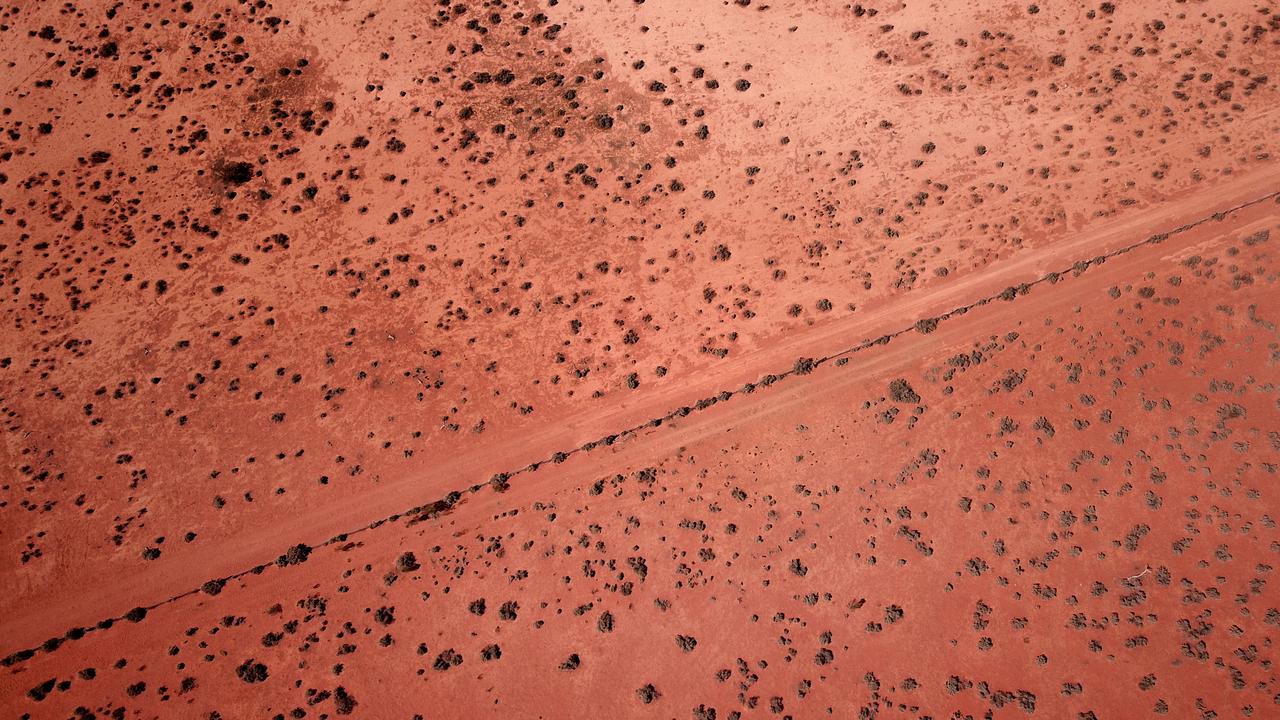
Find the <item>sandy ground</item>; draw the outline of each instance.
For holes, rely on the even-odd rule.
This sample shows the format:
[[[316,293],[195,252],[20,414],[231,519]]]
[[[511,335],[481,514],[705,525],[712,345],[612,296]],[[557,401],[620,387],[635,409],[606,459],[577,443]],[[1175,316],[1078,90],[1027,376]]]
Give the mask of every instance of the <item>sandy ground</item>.
[[[0,272],[6,291],[0,379],[5,477],[0,486],[0,708],[26,717],[737,717],[1267,716],[1279,693],[1271,656],[1277,619],[1266,585],[1277,546],[1276,262],[1280,168],[1273,160],[1277,18],[1268,6],[1138,3],[1090,7],[650,3],[600,5],[415,5],[8,7],[0,18],[7,84],[0,155]]]

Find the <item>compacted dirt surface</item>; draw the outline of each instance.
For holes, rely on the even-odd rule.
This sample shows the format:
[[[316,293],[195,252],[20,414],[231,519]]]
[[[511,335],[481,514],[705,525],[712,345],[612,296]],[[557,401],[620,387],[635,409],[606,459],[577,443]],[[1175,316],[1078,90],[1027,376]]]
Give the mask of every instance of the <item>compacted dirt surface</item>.
[[[490,2],[26,2],[0,5],[0,717],[28,718],[932,718],[1280,718],[1280,158],[1280,6],[1264,2],[853,3],[668,0]]]

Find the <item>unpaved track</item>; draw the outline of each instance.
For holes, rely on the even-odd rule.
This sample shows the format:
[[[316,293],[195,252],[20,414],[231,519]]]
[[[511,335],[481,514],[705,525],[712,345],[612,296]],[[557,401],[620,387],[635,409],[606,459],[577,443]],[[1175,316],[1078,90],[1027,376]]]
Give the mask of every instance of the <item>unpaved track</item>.
[[[934,317],[998,293],[1005,288],[1038,280],[1050,271],[1068,271],[1074,263],[1123,250],[1156,234],[1173,232],[1192,223],[1202,223],[1161,243],[1138,247],[1059,285],[1042,284],[1029,295],[1008,303],[996,302],[945,321],[929,336],[909,332],[887,345],[870,346],[850,355],[850,363],[840,368],[823,367],[806,378],[792,378],[779,387],[736,396],[727,410],[714,407],[655,431],[662,439],[633,436],[612,451],[590,453],[595,460],[573,464],[568,480],[598,476],[597,466],[668,449],[810,398],[813,394],[902,366],[977,335],[1014,330],[1019,318],[1055,307],[1086,302],[1114,283],[1137,278],[1148,264],[1248,227],[1280,221],[1275,195],[1280,189],[1280,163],[1270,162],[1197,194],[1170,198],[1159,205],[1091,226],[1042,250],[1028,250],[1011,259],[885,302],[864,306],[856,315],[816,325],[803,334],[781,338],[773,346],[726,361],[713,376],[651,394],[643,403],[621,402],[544,427],[518,442],[477,446],[474,450],[435,461],[424,461],[430,472],[387,480],[362,494],[358,506],[345,500],[318,505],[240,535],[233,543],[201,550],[179,563],[122,577],[79,591],[59,587],[53,596],[31,595],[11,603],[0,625],[0,657],[36,645],[78,627],[90,627],[104,618],[118,618],[134,607],[152,608],[192,594],[207,580],[242,575],[257,566],[269,564],[288,547],[298,543],[316,546],[337,535],[352,532],[488,479],[493,473],[514,472],[607,435],[634,428],[722,391],[733,391],[770,373],[786,373],[800,357],[822,358],[838,355],[876,338],[900,332],[920,318]],[[514,498],[486,494],[480,505],[510,505]],[[523,475],[512,482],[537,483],[538,475]]]

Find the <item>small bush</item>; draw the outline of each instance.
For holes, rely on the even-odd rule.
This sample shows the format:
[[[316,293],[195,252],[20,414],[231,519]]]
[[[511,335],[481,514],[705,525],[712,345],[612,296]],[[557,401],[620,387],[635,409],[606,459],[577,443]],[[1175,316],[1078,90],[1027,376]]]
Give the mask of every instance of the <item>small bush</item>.
[[[924,318],[917,321],[915,328],[920,334],[928,334],[933,332],[937,327],[940,321],[936,318]]]
[[[890,397],[893,401],[898,403],[913,404],[919,403],[921,399],[905,379],[899,378],[890,382],[889,387],[889,393]]]
[[[268,677],[268,669],[264,664],[256,662],[252,657],[236,668],[236,673],[239,678],[246,683],[251,684],[265,681]]]

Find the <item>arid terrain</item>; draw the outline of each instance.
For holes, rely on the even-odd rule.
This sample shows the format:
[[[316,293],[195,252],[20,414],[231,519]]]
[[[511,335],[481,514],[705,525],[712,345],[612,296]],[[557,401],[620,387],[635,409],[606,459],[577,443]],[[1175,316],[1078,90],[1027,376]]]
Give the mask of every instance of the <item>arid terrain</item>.
[[[1175,719],[1280,718],[1280,180],[1280,6],[1251,0],[1016,3],[699,0],[65,2],[15,1],[0,9],[0,718],[538,718]]]

